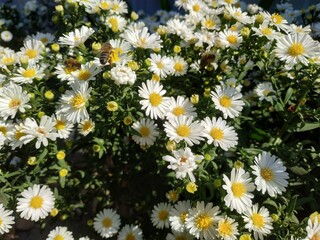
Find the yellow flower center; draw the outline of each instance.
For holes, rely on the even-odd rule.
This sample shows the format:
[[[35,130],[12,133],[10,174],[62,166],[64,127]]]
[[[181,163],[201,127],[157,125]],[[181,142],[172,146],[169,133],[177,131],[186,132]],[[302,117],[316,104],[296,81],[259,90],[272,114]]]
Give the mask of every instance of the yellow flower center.
[[[167,220],[169,213],[168,215],[168,211],[164,210],[161,210],[158,214],[158,218],[162,221],[163,221]]]
[[[234,35],[230,35],[228,36],[227,37],[227,41],[231,44],[236,44],[238,40],[237,38],[238,37]]]
[[[85,99],[82,95],[79,94],[75,95],[70,101],[70,105],[71,103],[72,108],[77,109],[79,109],[85,105]]]
[[[142,137],[148,137],[150,134],[150,129],[148,127],[144,126],[143,125],[140,129],[140,133]]]
[[[33,78],[36,74],[36,70],[34,69],[26,69],[22,74],[23,77],[28,78]]]
[[[262,178],[267,181],[272,181],[274,179],[274,175],[273,171],[269,168],[262,168],[260,172]]]
[[[151,105],[156,107],[161,104],[162,100],[162,96],[159,94],[154,92],[149,95],[149,100],[151,104]]]
[[[271,32],[273,32],[271,28],[266,27],[266,28],[261,29],[261,33],[264,35],[269,35],[273,33]]]
[[[37,51],[33,49],[28,49],[27,51],[26,49],[25,55],[26,55],[30,58],[28,59],[32,59],[36,57],[37,55]]]
[[[233,0],[224,0],[225,3],[232,4]]]
[[[115,3],[114,2],[114,6],[113,4],[112,10],[117,11],[119,8],[119,4]]]
[[[19,105],[20,107],[21,101],[22,100],[15,98],[14,98],[10,100],[9,105],[10,108],[17,108]]]
[[[246,187],[243,183],[237,182],[236,182],[232,184],[231,189],[233,193],[234,196],[238,198],[242,197],[246,192]]]
[[[30,207],[36,209],[38,209],[42,207],[44,199],[40,196],[34,196],[31,200],[29,204]]]
[[[4,126],[0,126],[0,131],[5,137],[7,133],[7,128]]]
[[[123,54],[123,50],[120,48],[114,48],[112,51],[111,56],[110,54],[110,59],[112,63],[115,63],[119,61],[120,60],[120,56]]]
[[[46,43],[49,41],[48,38],[44,37],[40,39],[41,42],[45,44]]]
[[[112,226],[112,220],[109,218],[104,218],[102,222],[102,224],[104,228],[108,228]]]
[[[195,224],[197,228],[202,230],[206,230],[212,226],[213,221],[212,217],[208,216],[207,214],[203,213],[196,217],[195,222]]]
[[[218,230],[220,235],[224,236],[228,236],[232,235],[233,231],[232,230],[231,224],[225,220],[223,221],[220,223],[219,222]]]
[[[85,132],[86,132],[92,129],[93,125],[90,121],[86,121],[86,123],[85,121],[82,127],[82,131]]]
[[[263,91],[264,96],[267,96],[271,91],[267,89]]]
[[[109,3],[107,2],[101,2],[100,7],[102,10],[106,10],[109,9]]]
[[[183,70],[183,65],[181,63],[177,62],[178,63],[175,63],[174,67],[175,71],[180,72],[184,71]]]
[[[273,13],[275,14],[272,14],[271,18],[272,22],[274,22],[276,24],[281,24],[283,20],[283,17],[277,13]]]
[[[70,74],[76,70],[78,69],[75,67],[65,67],[65,69],[64,69],[66,73],[66,74]]]
[[[11,57],[3,57],[1,60],[2,63],[6,66],[14,64],[15,59]]]
[[[109,19],[109,23],[111,24],[111,30],[114,32],[118,32],[119,28],[118,19],[114,17],[113,17]]]
[[[62,235],[58,234],[58,236],[57,234],[53,240],[64,240],[65,239]]]
[[[190,134],[190,127],[186,125],[182,124],[178,127],[177,126],[176,132],[179,136],[184,137],[188,137]]]
[[[214,26],[215,26],[215,22],[211,19],[206,19],[205,22],[205,27],[210,28]]]
[[[172,111],[172,113],[176,116],[183,115],[185,112],[184,108],[180,106],[175,107]]]
[[[222,130],[218,128],[213,128],[210,133],[210,135],[213,139],[218,140],[219,140],[223,139],[224,135],[224,134],[223,130]]]
[[[175,240],[187,240],[185,236],[184,236],[179,235],[175,237]]]
[[[305,52],[302,43],[293,43],[289,48],[288,50],[288,54],[294,57],[295,57],[304,53]]]
[[[19,130],[18,129],[15,133],[15,139],[18,140],[22,137],[26,135],[26,134],[22,132]]]
[[[140,45],[141,47],[145,46],[146,42],[147,42],[146,39],[147,38],[140,37],[139,41],[140,39]]]
[[[126,237],[125,240],[135,240],[136,239],[133,233],[129,233]]]
[[[199,4],[195,4],[194,6],[193,4],[193,11],[198,12],[200,11],[200,5]]]
[[[261,216],[261,215],[257,213],[253,213],[251,217],[253,224],[254,225],[259,228],[261,228],[265,226],[265,222],[263,216]]]
[[[2,225],[3,221],[0,217],[0,227]]]
[[[66,123],[60,120],[57,120],[55,126],[55,127],[57,130],[61,130],[65,129],[66,125],[64,124]]]
[[[185,223],[187,215],[187,212],[182,212],[180,215],[180,219],[182,223]]]
[[[316,234],[312,236],[311,240],[320,240],[320,233],[316,233]]]
[[[159,69],[163,69],[164,67],[163,63],[160,61],[156,63],[156,64]]]
[[[225,95],[221,97],[219,101],[222,106],[228,108],[230,107],[232,102],[230,97],[229,97]]]
[[[85,81],[89,79],[91,76],[91,72],[89,70],[83,69],[81,71],[80,69],[78,76],[79,80]]]

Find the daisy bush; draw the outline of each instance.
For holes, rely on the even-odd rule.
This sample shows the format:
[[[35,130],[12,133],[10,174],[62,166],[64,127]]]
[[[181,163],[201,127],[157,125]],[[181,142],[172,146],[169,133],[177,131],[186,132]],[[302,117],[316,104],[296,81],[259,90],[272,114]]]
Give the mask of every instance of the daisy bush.
[[[243,240],[256,239],[320,239],[319,174],[320,81],[319,4],[304,10],[294,10],[289,3],[277,5],[277,11],[269,12],[254,4],[248,5],[237,0],[177,0],[175,4],[180,12],[159,11],[153,16],[138,16],[123,0],[58,0],[50,2],[31,0],[21,10],[6,4],[0,6],[0,218],[0,234],[6,237],[25,229],[20,223],[36,223],[43,231],[43,239],[116,239],[123,240],[158,239],[176,240],[207,239]]]

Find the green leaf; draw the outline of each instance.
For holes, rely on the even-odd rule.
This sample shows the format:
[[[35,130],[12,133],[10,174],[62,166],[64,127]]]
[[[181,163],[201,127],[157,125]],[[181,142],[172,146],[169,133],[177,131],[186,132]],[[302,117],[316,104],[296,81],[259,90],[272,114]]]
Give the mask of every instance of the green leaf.
[[[275,106],[274,105],[274,109],[278,112],[280,112],[284,111],[284,109],[281,103],[279,102],[277,102]]]
[[[298,195],[294,195],[291,199],[288,205],[287,210],[287,211],[290,217],[292,215],[296,205],[297,201]]]
[[[290,170],[294,173],[298,175],[303,175],[308,174],[308,171],[303,168],[304,167],[295,166],[293,167],[291,167]]]
[[[0,203],[4,205],[4,207],[8,207],[7,206],[9,202],[9,195],[5,194],[2,188],[0,191]]]
[[[278,206],[276,202],[270,199],[268,199],[264,201],[263,204],[264,206],[265,204],[275,207],[277,210],[278,208]]]
[[[296,131],[299,132],[307,131],[315,129],[320,127],[320,123],[318,122],[314,122],[316,123],[301,123],[297,124],[297,128],[298,127]]]
[[[285,97],[284,102],[283,100],[284,105],[288,102],[291,97],[293,93],[293,89],[290,87],[287,91]]]
[[[65,186],[66,178],[64,177],[60,177],[59,180],[60,185],[63,189]]]
[[[40,154],[38,159],[39,161],[43,160],[48,153],[48,150],[45,148],[41,154]]]

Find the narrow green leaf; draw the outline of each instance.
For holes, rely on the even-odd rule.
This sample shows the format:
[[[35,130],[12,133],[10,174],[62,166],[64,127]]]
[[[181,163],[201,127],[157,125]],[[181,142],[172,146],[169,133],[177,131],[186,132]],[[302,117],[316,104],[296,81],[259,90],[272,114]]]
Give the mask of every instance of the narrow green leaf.
[[[293,93],[293,89],[290,87],[287,91],[285,97],[284,102],[283,100],[284,105],[287,104],[287,103],[291,97]]]
[[[287,213],[288,211],[289,216],[291,216],[295,208],[297,201],[298,195],[294,195],[291,199],[289,203],[287,209]]]
[[[303,168],[298,166],[293,166],[295,167],[291,167],[290,170],[294,173],[298,175],[303,175],[308,174],[308,171]]]
[[[300,132],[312,130],[320,127],[320,123],[318,122],[314,123],[302,123],[298,124],[298,127],[297,132]]]
[[[278,101],[274,107],[277,112],[281,112],[285,110],[284,109],[281,103],[279,102]]]
[[[65,186],[65,181],[66,183],[65,179],[66,181],[65,177],[60,177],[59,180],[60,185],[63,189]]]

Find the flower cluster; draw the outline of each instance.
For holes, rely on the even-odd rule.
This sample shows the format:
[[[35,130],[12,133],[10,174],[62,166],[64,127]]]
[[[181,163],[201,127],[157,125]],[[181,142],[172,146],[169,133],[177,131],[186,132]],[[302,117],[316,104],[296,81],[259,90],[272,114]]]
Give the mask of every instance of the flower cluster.
[[[279,5],[279,12],[270,13],[255,5],[247,5],[237,0],[191,0],[174,2],[181,11],[167,13],[160,11],[153,17],[142,20],[121,0],[56,0],[52,20],[58,27],[31,32],[31,22],[24,23],[27,35],[20,40],[12,34],[11,39],[0,36],[4,42],[17,42],[13,46],[0,45],[0,159],[0,234],[9,233],[16,219],[40,222],[49,230],[46,239],[93,239],[116,238],[121,240],[136,239],[238,239],[316,239],[320,234],[318,214],[308,215],[318,210],[316,199],[320,197],[318,184],[319,148],[317,131],[320,126],[319,98],[320,44],[317,40],[317,25],[300,27],[287,18],[289,8]],[[31,17],[37,11],[41,18],[47,10],[33,0],[26,3],[23,13]],[[80,219],[87,223],[87,227],[73,230],[64,226],[69,219]]]

